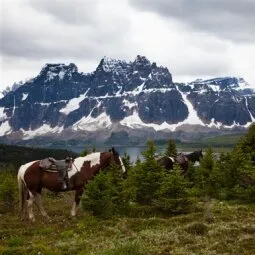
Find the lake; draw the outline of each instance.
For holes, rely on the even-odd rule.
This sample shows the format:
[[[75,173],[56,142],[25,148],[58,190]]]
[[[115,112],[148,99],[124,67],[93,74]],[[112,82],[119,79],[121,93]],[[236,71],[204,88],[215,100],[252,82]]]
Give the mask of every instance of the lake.
[[[142,152],[146,150],[146,146],[114,146],[114,147],[122,157],[126,152],[130,157],[131,162],[135,162],[139,156],[140,159],[142,159],[141,151]],[[70,148],[68,148],[75,152],[80,153],[82,150],[83,152],[84,147],[81,147],[75,146]],[[164,152],[166,148],[166,146],[157,146],[157,150],[156,153],[158,154]],[[103,147],[96,147],[96,150],[99,151],[106,151],[110,148],[106,146],[101,146]],[[178,152],[190,153],[190,151],[185,151],[178,148]]]

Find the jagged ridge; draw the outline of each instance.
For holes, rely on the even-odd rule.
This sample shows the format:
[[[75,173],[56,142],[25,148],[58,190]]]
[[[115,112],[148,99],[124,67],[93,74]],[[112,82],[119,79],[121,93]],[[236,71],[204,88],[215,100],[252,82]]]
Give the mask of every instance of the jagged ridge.
[[[94,72],[86,74],[78,72],[77,66],[72,63],[68,65],[62,64],[45,64],[38,76],[25,82],[12,91],[8,92],[0,101],[0,136],[7,136],[21,131],[23,137],[30,138],[36,135],[42,135],[48,132],[57,134],[67,130],[72,130],[72,132],[85,131],[91,132],[104,129],[111,129],[117,124],[134,129],[141,128],[152,128],[156,130],[168,130],[172,131],[185,124],[199,125],[209,127],[221,127],[246,126],[255,119],[255,92],[242,78],[226,77],[207,80],[198,80],[186,84],[182,83],[178,84],[173,83],[171,74],[167,68],[152,63],[145,57],[138,55],[133,62],[128,62],[104,57]]]

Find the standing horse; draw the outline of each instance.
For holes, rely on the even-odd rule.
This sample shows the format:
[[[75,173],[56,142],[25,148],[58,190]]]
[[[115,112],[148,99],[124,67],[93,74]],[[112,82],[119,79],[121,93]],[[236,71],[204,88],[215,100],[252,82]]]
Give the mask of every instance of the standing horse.
[[[172,170],[174,165],[174,164],[178,164],[181,168],[184,173],[188,170],[188,158],[182,153],[180,153],[173,157],[164,156],[158,159],[157,160],[158,164],[165,168],[167,170]]]
[[[28,210],[29,220],[35,221],[33,210],[32,207],[34,201],[38,207],[39,210],[44,217],[49,217],[43,207],[41,201],[41,194],[42,188],[57,192],[62,192],[67,191],[62,189],[62,184],[59,180],[59,172],[45,171],[40,168],[40,159],[21,166],[18,172],[18,179],[20,202],[20,211],[22,219],[24,219],[26,215],[26,209]],[[121,166],[123,174],[126,171],[121,158],[117,152],[113,148],[108,152],[98,152],[92,153],[84,157],[77,157],[71,164],[71,170],[67,173],[70,181],[71,189],[75,191],[75,198],[72,206],[71,215],[75,217],[77,210],[77,206],[79,205],[80,199],[84,191],[84,185],[103,169],[108,166],[113,161],[120,166]]]

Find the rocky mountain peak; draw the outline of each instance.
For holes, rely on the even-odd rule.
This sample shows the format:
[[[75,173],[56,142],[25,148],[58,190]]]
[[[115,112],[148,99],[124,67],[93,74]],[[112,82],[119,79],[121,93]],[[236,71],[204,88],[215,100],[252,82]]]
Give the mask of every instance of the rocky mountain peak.
[[[47,63],[42,69],[39,75],[45,79],[45,82],[49,82],[57,78],[60,80],[64,79],[65,76],[70,77],[71,77],[73,73],[77,73],[78,71],[78,70],[77,66],[73,63],[71,63],[68,65],[62,63],[58,64],[51,64]]]
[[[145,56],[138,55],[134,61],[125,61],[106,57],[102,58],[96,70],[91,73],[79,73],[76,65],[72,63],[68,64],[45,64],[38,76],[23,83],[19,83],[18,89],[10,92],[0,99],[0,136],[7,136],[16,132],[21,132],[26,140],[30,137],[49,133],[57,135],[63,132],[92,132],[103,131],[108,133],[111,128],[116,125],[126,129],[151,129],[168,132],[187,124],[192,125],[198,125],[208,128],[214,127],[219,128],[245,127],[255,120],[255,90],[241,77],[225,77],[203,80],[199,79],[189,83],[173,84],[172,76],[168,69],[148,60]]]
[[[147,65],[151,65],[150,61],[144,56],[138,55],[137,56],[134,61],[134,64],[137,65],[143,65],[143,66]]]

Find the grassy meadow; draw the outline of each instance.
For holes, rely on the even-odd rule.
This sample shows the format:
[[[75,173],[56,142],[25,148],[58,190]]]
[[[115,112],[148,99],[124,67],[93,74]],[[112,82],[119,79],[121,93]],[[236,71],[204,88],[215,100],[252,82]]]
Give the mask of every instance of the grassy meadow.
[[[119,166],[110,165],[107,171],[100,172],[86,187],[86,195],[82,197],[82,204],[76,217],[69,216],[74,196],[73,192],[60,193],[56,194],[44,189],[42,197],[44,206],[51,219],[43,219],[34,205],[36,222],[32,223],[27,220],[21,221],[18,215],[18,193],[15,169],[11,165],[9,171],[5,165],[0,173],[0,255],[19,255],[23,254],[34,255],[140,255],[190,255],[194,254],[209,255],[227,254],[234,255],[255,255],[255,154],[255,124],[236,146],[234,150],[216,160],[210,147],[200,161],[200,167],[189,165],[188,172],[183,174],[179,166],[175,165],[172,170],[168,172],[159,165],[155,159],[156,147],[152,141],[148,142],[147,150],[143,154],[145,158],[143,162],[137,161],[135,165],[131,165],[127,157],[122,159],[128,169],[126,179],[118,173]],[[169,140],[167,149],[169,153],[176,150],[174,142]],[[208,139],[204,144],[210,145]],[[230,142],[233,138],[228,137]]]
[[[255,205],[213,200],[209,202],[198,202],[192,213],[187,214],[167,216],[153,215],[153,213],[147,213],[146,208],[139,210],[139,215],[134,211],[133,215],[113,217],[109,219],[100,219],[80,210],[76,218],[69,216],[73,196],[72,192],[62,193],[57,195],[44,190],[43,199],[45,208],[51,218],[51,222],[42,218],[35,207],[36,223],[30,223],[26,221],[21,221],[18,217],[18,201],[15,200],[13,209],[7,212],[1,208],[0,221],[0,254],[6,255],[31,254],[43,254],[48,255],[59,254],[63,255],[76,254],[104,255],[145,254],[237,254],[243,255],[255,254]]]

